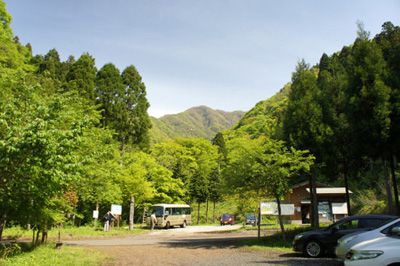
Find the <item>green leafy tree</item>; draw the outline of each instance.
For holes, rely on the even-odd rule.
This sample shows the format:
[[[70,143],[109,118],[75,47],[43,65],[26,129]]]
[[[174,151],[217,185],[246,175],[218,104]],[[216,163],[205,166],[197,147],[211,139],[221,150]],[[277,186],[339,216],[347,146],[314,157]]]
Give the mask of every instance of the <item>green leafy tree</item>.
[[[244,192],[247,191],[253,191],[267,196],[271,196],[277,201],[278,207],[278,215],[282,232],[285,237],[280,205],[282,199],[290,192],[289,180],[302,173],[308,172],[313,163],[314,157],[308,154],[308,151],[295,150],[294,148],[287,149],[283,142],[265,138],[251,139],[247,137],[243,137],[229,141],[228,148],[229,152],[228,159],[228,166],[226,170],[227,181],[230,186]]]
[[[210,195],[210,179],[213,173],[218,167],[218,151],[216,147],[211,144],[208,140],[197,138],[189,138],[185,139],[178,139],[177,142],[188,150],[190,155],[194,158],[197,166],[189,182],[189,190],[190,198],[198,204],[198,212],[197,223],[200,224],[200,207],[201,203],[208,202]]]

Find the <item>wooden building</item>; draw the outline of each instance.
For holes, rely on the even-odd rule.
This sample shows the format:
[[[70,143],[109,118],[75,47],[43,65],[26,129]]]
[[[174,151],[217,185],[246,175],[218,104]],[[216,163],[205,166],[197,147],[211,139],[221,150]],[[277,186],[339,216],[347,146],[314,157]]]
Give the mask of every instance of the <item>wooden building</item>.
[[[348,215],[347,208],[345,187],[331,187],[317,182],[317,189],[316,187],[318,206],[318,210],[320,222],[333,222]],[[294,223],[305,224],[310,223],[311,196],[308,182],[302,182],[292,187],[292,192],[287,195],[286,202],[290,204],[294,204],[294,215],[289,216],[288,219],[290,223]],[[349,193],[353,193],[350,190]]]

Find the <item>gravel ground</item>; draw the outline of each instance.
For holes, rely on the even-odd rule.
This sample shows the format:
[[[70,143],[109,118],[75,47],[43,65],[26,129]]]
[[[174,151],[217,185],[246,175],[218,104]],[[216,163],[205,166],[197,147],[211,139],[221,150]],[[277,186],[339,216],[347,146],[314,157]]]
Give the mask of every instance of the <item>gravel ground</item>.
[[[67,241],[66,243],[70,245],[78,245],[89,246],[98,250],[108,255],[111,259],[105,262],[103,266],[132,265],[216,265],[220,266],[229,265],[309,265],[339,266],[343,264],[332,258],[312,259],[302,257],[298,254],[292,252],[288,253],[273,251],[256,251],[243,247],[238,247],[234,244],[240,239],[246,239],[255,237],[253,232],[226,233],[228,232],[210,233],[226,227],[205,228],[194,226],[183,229],[161,230],[157,230],[148,234],[121,238],[115,238],[96,240]]]

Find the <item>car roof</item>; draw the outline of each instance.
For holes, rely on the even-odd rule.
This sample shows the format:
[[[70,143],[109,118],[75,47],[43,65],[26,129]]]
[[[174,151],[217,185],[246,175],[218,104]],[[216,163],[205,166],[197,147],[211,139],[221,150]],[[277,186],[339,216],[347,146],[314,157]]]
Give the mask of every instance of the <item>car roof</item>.
[[[369,215],[359,215],[349,216],[342,219],[344,219],[348,220],[355,219],[371,218],[392,219],[396,219],[400,217],[394,215],[376,214],[371,214]]]

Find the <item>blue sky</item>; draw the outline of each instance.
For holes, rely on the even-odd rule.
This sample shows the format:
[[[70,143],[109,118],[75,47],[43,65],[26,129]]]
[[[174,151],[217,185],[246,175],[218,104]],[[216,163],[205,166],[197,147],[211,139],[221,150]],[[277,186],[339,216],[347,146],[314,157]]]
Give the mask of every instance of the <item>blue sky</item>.
[[[180,112],[194,106],[203,105],[228,111],[239,110],[247,111],[259,101],[272,96],[289,81],[298,61],[303,58],[310,64],[316,64],[323,52],[330,54],[353,42],[356,36],[356,20],[362,21],[372,37],[378,33],[384,21],[391,21],[396,25],[400,25],[400,1],[346,0],[325,1],[285,0],[280,1],[258,0],[223,0],[219,1],[169,0],[24,0],[4,0],[13,18],[12,28],[23,43],[31,42],[34,53],[44,54],[52,48],[56,48],[64,61],[70,55],[78,57],[86,51],[95,57],[97,68],[112,61],[121,71],[128,65],[134,64],[141,74],[146,85],[150,105],[149,114],[156,116]]]

